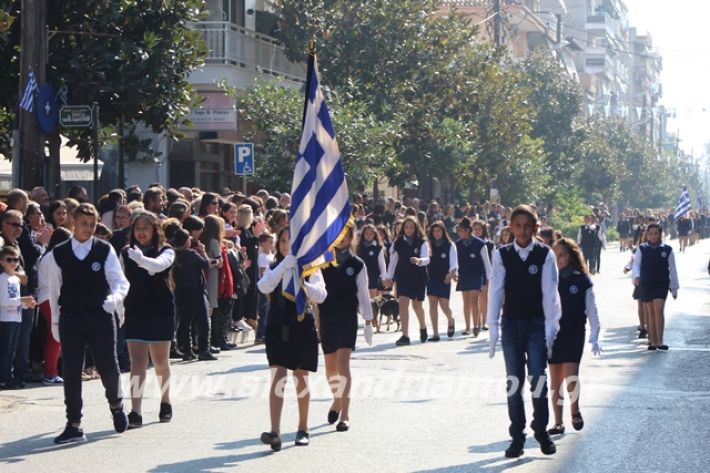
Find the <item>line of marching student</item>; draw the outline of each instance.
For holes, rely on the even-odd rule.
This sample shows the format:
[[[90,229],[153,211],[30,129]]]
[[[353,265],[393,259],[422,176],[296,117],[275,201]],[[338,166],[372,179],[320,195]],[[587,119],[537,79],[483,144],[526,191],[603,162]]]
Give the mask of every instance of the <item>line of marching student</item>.
[[[508,229],[515,241],[496,249],[487,238],[488,224],[463,217],[456,228],[459,239],[451,242],[444,222],[432,223],[427,236],[416,217],[405,217],[388,251],[379,228],[364,227],[355,246],[355,233],[351,227],[337,247],[338,265],[313,273],[306,283],[307,294],[319,310],[307,313],[305,321],[297,321],[294,304],[282,297],[279,288],[285,272],[296,266],[288,251],[289,232],[285,224],[277,231],[276,258],[259,264],[258,290],[270,298],[261,327],[273,376],[270,401],[271,429],[260,437],[275,450],[281,449],[280,426],[285,376],[291,370],[298,390],[299,420],[296,445],[308,445],[308,373],[317,370],[318,344],[324,348],[326,373],[334,394],[327,418],[340,431],[349,431],[350,356],[355,347],[358,311],[364,318],[366,342],[372,343],[373,325],[379,327],[372,298],[394,286],[399,306],[403,333],[396,345],[409,345],[409,305],[418,318],[421,342],[438,342],[438,307],[447,318],[447,337],[455,337],[455,320],[448,303],[453,282],[463,297],[465,336],[489,329],[492,357],[500,333],[507,374],[521,381],[508,400],[511,442],[505,456],[520,456],[525,441],[522,391],[526,366],[534,384],[544,383],[533,403],[534,411],[532,428],[544,454],[556,449],[549,435],[564,432],[560,402],[554,402],[555,425],[547,432],[549,418],[545,369],[550,364],[553,400],[559,401],[567,380],[576,376],[584,345],[586,319],[590,321],[589,341],[597,354],[599,325],[592,286],[581,252],[574,241],[563,239],[546,246],[534,239],[539,221],[534,209],[523,205],[510,212]],[[83,202],[71,213],[73,234],[69,232],[45,254],[39,266],[40,302],[48,303],[53,337],[61,343],[67,425],[57,444],[86,440],[81,427],[81,376],[87,344],[101,376],[116,431],[142,426],[141,391],[132,392],[132,410],[126,417],[118,380],[120,372],[116,354],[117,322],[113,312],[125,313],[124,329],[131,361],[131,375],[143,383],[149,354],[163,388],[159,418],[163,423],[172,420],[169,388],[171,343],[176,334],[188,361],[195,343],[205,360],[211,355],[207,332],[218,333],[217,343],[224,343],[224,327],[233,308],[219,299],[229,292],[226,267],[238,272],[249,270],[249,264],[233,264],[226,245],[219,244],[226,233],[223,221],[246,212],[246,208],[222,204],[222,217],[207,209],[203,220],[187,215],[173,227],[157,212],[137,209],[123,233],[124,243],[118,251],[95,235],[100,215],[92,205]],[[649,247],[637,261],[636,284],[645,288],[654,311],[671,288],[677,294],[672,257],[665,246],[649,235]],[[18,289],[17,258],[10,249],[3,251],[3,265],[10,311],[16,313],[35,304],[33,299],[8,297]],[[214,220],[216,244],[193,245],[192,237]],[[188,288],[216,282],[215,305]],[[583,423],[577,400],[571,404],[572,426],[581,430]],[[433,336],[429,337],[422,304],[428,295]],[[219,209],[217,196],[204,194],[200,207]],[[244,226],[230,226],[232,233],[257,228],[250,219]],[[12,211],[4,216],[2,224],[13,225]],[[185,294],[194,294],[189,300],[180,300]],[[171,247],[164,239],[169,232]]]

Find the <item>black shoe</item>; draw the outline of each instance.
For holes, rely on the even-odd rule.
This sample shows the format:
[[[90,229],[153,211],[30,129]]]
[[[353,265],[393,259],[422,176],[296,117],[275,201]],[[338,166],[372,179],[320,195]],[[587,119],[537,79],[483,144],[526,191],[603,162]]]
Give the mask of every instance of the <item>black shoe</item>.
[[[349,430],[349,425],[350,425],[348,421],[342,421],[338,423],[336,427],[336,431],[341,432],[345,432]]]
[[[196,359],[196,356],[192,350],[191,350],[187,352],[186,352],[183,357],[182,360],[185,361],[191,361]]]
[[[79,442],[85,442],[87,439],[83,432],[81,428],[74,427],[69,422],[62,433],[54,439],[54,443],[59,444],[63,444]]]
[[[657,350],[657,347],[653,345],[651,345],[649,344],[647,348],[648,351],[653,351]]]
[[[327,419],[329,424],[333,424],[338,421],[339,416],[339,412],[334,410],[330,410],[328,413]]]
[[[578,413],[572,414],[572,424],[575,430],[578,431],[582,430],[584,426],[584,422],[582,417],[581,412],[576,412]]]
[[[170,403],[161,403],[160,405],[159,418],[160,422],[170,422],[172,419],[172,408]]]
[[[656,348],[659,350],[666,351],[670,350],[669,349],[668,345],[660,345]]]
[[[309,444],[309,433],[305,431],[299,430],[296,435],[295,444],[297,446],[308,446]]]
[[[212,346],[209,348],[209,352],[213,354],[219,354],[221,352],[220,348]]]
[[[453,323],[448,327],[447,331],[447,335],[450,339],[451,338],[454,336],[455,332],[455,323]]]
[[[261,442],[270,446],[273,451],[280,451],[282,446],[282,442],[280,436],[273,432],[263,432],[261,435]]]
[[[480,332],[480,329],[478,327],[474,327],[473,332],[473,333],[474,338],[477,338]]]
[[[517,458],[521,456],[524,452],[523,448],[525,443],[524,440],[513,440],[510,445],[505,451],[505,458]]]
[[[563,424],[555,424],[552,428],[547,431],[549,435],[559,435],[564,433],[565,432],[565,428]]]
[[[481,326],[481,330],[484,331],[488,331],[489,329],[485,324],[482,328]]]
[[[198,356],[198,360],[201,361],[213,361],[218,359],[214,356],[211,351],[203,351],[205,352],[201,352]]]
[[[228,349],[233,349],[237,348],[238,345],[236,343],[226,342],[225,341],[225,345],[230,348]]]
[[[42,383],[44,378],[43,375],[39,374],[32,374],[27,377],[24,380],[25,383]]]
[[[254,345],[257,345],[264,344],[264,338],[255,338],[254,343]]]
[[[25,381],[20,380],[16,379],[14,379],[6,383],[5,389],[11,390],[24,389],[26,385]]]
[[[134,429],[142,427],[142,416],[133,411],[131,411],[128,415],[128,430]]]
[[[640,339],[644,339],[648,337],[648,331],[644,329],[640,329],[638,338]]]
[[[170,359],[181,359],[185,355],[183,352],[176,348],[172,348],[170,352]]]
[[[220,345],[218,347],[220,351],[229,351],[233,349],[228,346],[229,345],[224,344]]]
[[[111,412],[113,419],[114,428],[117,433],[122,433],[126,431],[128,427],[128,420],[125,412],[122,405],[115,409],[111,409]]]
[[[429,338],[428,337],[428,341],[431,342],[436,342],[440,341],[440,337],[437,335]]]
[[[538,433],[535,434],[535,438],[539,443],[541,452],[546,455],[551,455],[556,453],[556,447],[554,443],[547,432],[538,434]]]
[[[411,342],[410,341],[409,337],[402,335],[396,342],[396,346],[403,346],[410,345]]]
[[[425,343],[427,341],[428,335],[427,330],[425,327],[424,329],[420,329],[420,341],[421,343]]]

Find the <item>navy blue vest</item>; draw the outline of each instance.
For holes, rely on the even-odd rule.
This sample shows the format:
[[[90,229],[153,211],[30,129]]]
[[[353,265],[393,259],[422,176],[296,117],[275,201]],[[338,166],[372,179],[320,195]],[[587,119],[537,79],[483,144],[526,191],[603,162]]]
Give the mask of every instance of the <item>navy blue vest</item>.
[[[599,244],[599,226],[597,225],[593,228],[587,225],[580,226],[581,235],[581,239],[580,246],[585,247],[593,247]]]
[[[106,298],[110,293],[110,288],[105,276],[105,263],[110,251],[110,244],[97,238],[93,238],[91,250],[85,259],[79,260],[73,252],[71,240],[62,243],[53,248],[53,254],[56,262],[62,273],[62,285],[58,302],[62,311],[73,312],[92,312],[103,311],[102,306]]]
[[[450,249],[452,244],[450,241],[446,241],[439,246],[432,244],[430,259],[430,262],[428,266],[428,275],[431,280],[440,282],[444,280],[445,276],[448,274],[450,265]]]
[[[644,285],[670,285],[670,277],[669,258],[673,248],[663,243],[654,248],[647,242],[640,245],[638,249],[642,252],[640,281]]]
[[[561,328],[577,329],[582,328],[586,325],[586,293],[593,285],[588,275],[565,268],[565,270],[560,271],[560,277],[558,285],[558,290],[560,297],[562,312],[562,317],[559,324]]]
[[[458,272],[460,276],[476,276],[485,274],[485,267],[481,258],[481,249],[485,246],[485,242],[479,238],[473,236],[466,240],[460,239],[456,241],[456,245],[458,254]]]
[[[506,272],[504,285],[505,291],[505,300],[502,316],[521,319],[545,317],[542,302],[542,269],[549,251],[548,247],[538,242],[532,241],[534,246],[528,255],[526,261],[522,261],[515,249],[514,244],[503,245],[499,250]]]
[[[337,266],[330,266],[321,270],[327,292],[327,296],[323,303],[319,304],[319,308],[320,324],[326,324],[336,322],[343,317],[349,317],[356,316],[358,307],[357,290],[357,277],[360,272],[365,266],[364,262],[356,256],[351,255],[341,264]]]
[[[379,255],[383,248],[378,244],[367,246],[359,246],[358,256],[364,263],[367,269],[368,276],[368,280],[370,283],[379,281],[381,276],[378,261]]]
[[[414,284],[418,287],[424,287],[428,279],[426,266],[418,266],[411,263],[409,258],[414,257],[421,258],[420,251],[423,241],[416,237],[411,245],[406,242],[403,237],[394,241],[394,250],[398,255],[398,259],[395,271],[395,277],[397,281],[408,281]]]
[[[128,257],[128,246],[122,250],[123,263],[126,277],[131,285],[123,304],[127,309],[140,310],[141,314],[150,317],[160,316],[166,313],[174,312],[174,298],[171,286],[171,267],[159,273],[152,275]],[[143,253],[146,257],[155,258],[171,247],[166,246],[159,249],[153,247],[146,249]]]

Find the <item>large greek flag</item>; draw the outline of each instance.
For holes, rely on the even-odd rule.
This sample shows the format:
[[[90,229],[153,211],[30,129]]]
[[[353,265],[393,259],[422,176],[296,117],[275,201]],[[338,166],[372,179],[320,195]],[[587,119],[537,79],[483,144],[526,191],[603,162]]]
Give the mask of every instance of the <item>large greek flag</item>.
[[[674,213],[674,219],[676,221],[688,212],[691,208],[691,201],[688,190],[684,189],[681,195],[677,206]]]
[[[301,284],[304,277],[333,261],[333,248],[341,239],[351,214],[347,185],[334,130],[319,82],[317,66],[315,55],[309,57],[301,141],[297,158],[291,192],[290,225],[291,253],[297,257],[298,266],[284,281],[284,295],[295,301],[300,321],[306,309],[307,299]]]

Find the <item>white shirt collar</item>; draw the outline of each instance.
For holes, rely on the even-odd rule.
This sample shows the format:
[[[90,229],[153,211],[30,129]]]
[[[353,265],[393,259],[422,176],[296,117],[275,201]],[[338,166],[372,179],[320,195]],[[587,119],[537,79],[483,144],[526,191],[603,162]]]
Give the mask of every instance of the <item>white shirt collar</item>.
[[[84,242],[79,242],[73,235],[71,239],[72,249],[76,250],[78,248],[84,248],[91,247],[91,246],[93,242],[93,236]]]
[[[534,240],[530,242],[530,244],[526,247],[522,247],[517,243],[517,239],[515,239],[513,243],[516,252],[522,252],[526,253],[532,250],[532,249],[534,245]]]

